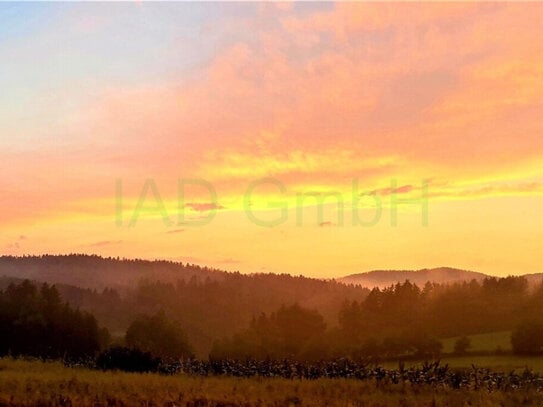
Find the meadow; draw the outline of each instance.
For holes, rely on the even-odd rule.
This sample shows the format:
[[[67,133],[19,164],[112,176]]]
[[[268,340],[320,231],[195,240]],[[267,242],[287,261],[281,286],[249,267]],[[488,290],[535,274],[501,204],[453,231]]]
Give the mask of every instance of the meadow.
[[[489,391],[485,389],[453,389],[446,386],[414,385],[407,383],[380,383],[374,380],[337,379],[293,380],[278,378],[259,378],[209,377],[178,375],[143,374],[119,372],[106,372],[81,368],[66,367],[60,362],[46,362],[5,358],[0,360],[0,406],[239,406],[382,406],[399,405],[403,406],[436,405],[459,406],[469,405],[486,406],[502,405],[506,406],[543,405],[543,395],[532,387],[506,391]]]
[[[442,364],[446,364],[455,369],[468,369],[473,365],[488,368],[494,371],[501,371],[506,372],[513,371],[520,371],[526,368],[538,373],[543,374],[543,356],[525,356],[512,354],[511,343],[510,341],[511,331],[500,331],[482,334],[468,335],[470,342],[469,353],[462,355],[458,355],[454,354],[454,344],[459,337],[452,337],[441,340],[443,346],[440,360]],[[385,361],[380,364],[388,368],[394,368],[398,366],[397,361]],[[414,359],[404,361],[407,367],[420,364],[421,360]]]
[[[470,341],[469,352],[490,352],[511,351],[511,331],[496,331],[498,332],[493,332],[481,334],[467,335]],[[451,337],[441,340],[443,347],[442,351],[445,353],[452,353],[454,350],[454,343],[461,337],[457,336],[455,337]]]

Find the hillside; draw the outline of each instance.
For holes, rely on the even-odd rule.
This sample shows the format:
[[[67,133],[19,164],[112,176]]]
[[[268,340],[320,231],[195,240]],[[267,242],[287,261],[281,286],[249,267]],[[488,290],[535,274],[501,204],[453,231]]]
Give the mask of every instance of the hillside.
[[[82,255],[53,256],[0,257],[0,288],[21,279],[27,279],[55,284],[66,301],[75,306],[93,313],[101,324],[107,327],[113,335],[121,337],[129,324],[137,315],[153,313],[163,309],[169,317],[180,322],[198,354],[205,355],[215,340],[231,335],[247,326],[253,318],[263,313],[273,312],[283,305],[299,304],[310,309],[318,309],[330,326],[335,325],[338,313],[344,301],[362,300],[368,295],[368,289],[347,285],[331,280],[324,280],[284,274],[258,274],[248,275],[165,261],[128,260]]]
[[[24,278],[56,284],[63,298],[74,306],[93,313],[100,324],[108,328],[114,336],[122,336],[131,321],[141,314],[150,315],[162,309],[172,319],[180,322],[198,355],[206,355],[216,340],[234,335],[247,327],[256,316],[277,311],[281,306],[295,303],[312,310],[318,310],[329,329],[338,326],[340,313],[354,301],[360,304],[369,296],[368,287],[383,287],[408,280],[422,287],[428,281],[442,284],[458,281],[484,280],[486,274],[444,267],[414,271],[376,271],[348,276],[338,280],[325,280],[285,274],[244,274],[173,262],[118,259],[84,255],[49,256],[0,257],[0,288]],[[420,304],[420,309],[427,308],[428,320],[425,326],[435,326],[435,333],[441,335],[471,334],[513,329],[513,316],[508,320],[504,316],[512,307],[504,303],[505,293],[508,299],[517,289],[515,280],[502,279],[502,282],[491,281],[471,288],[471,294],[459,297],[453,291],[434,304]],[[456,304],[467,305],[469,297],[482,300],[469,306],[473,309],[498,309],[496,304],[489,306],[486,298],[496,292],[503,293],[498,296],[503,306],[499,311],[499,317],[485,317],[485,325],[478,319],[470,322],[465,309],[456,310],[457,319],[452,318],[451,311]],[[377,302],[385,308],[373,317],[377,321],[389,318],[387,329],[399,329],[406,317],[396,318],[397,303],[403,296],[384,292],[385,297],[392,296],[389,304],[380,296]],[[366,315],[363,320],[368,326],[361,331],[388,333],[379,326],[371,326],[371,318]],[[415,316],[415,300],[409,296],[408,301],[398,311],[409,308]],[[435,287],[436,297],[447,292],[446,287]],[[529,281],[536,282],[541,275],[528,275]],[[441,319],[459,325],[442,326]]]
[[[478,281],[491,276],[482,273],[446,267],[439,267],[439,268],[415,270],[377,270],[361,273],[349,275],[337,280],[347,284],[358,284],[364,287],[371,288],[376,287],[383,288],[407,280],[418,285],[419,287],[423,287],[425,283],[429,281],[434,283],[443,284],[466,281],[476,280]]]
[[[528,282],[531,287],[534,287],[541,284],[543,281],[543,273],[533,273],[529,274],[522,275]]]
[[[225,272],[211,268],[177,262],[158,260],[152,261],[135,259],[104,258],[94,255],[68,254],[70,255],[61,255],[25,256],[24,257],[6,256],[0,256],[0,276],[12,277],[22,279],[27,279],[55,284],[63,284],[86,288],[97,289],[112,288],[121,290],[135,287],[141,280],[169,282],[175,283],[180,280],[188,281],[192,278],[217,280],[223,278]]]

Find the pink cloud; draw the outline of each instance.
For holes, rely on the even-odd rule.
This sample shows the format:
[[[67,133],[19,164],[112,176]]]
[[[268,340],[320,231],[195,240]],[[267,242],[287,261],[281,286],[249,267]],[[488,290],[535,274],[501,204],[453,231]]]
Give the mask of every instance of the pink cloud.
[[[492,33],[506,32],[510,24],[502,17],[512,12],[518,22],[527,14],[536,14],[532,6],[511,8],[500,5],[442,4],[416,8],[409,4],[372,4],[338,4],[334,10],[312,14],[308,17],[284,17],[283,28],[267,27],[256,33],[254,41],[240,42],[227,46],[216,55],[199,76],[176,87],[148,89],[135,92],[119,92],[114,98],[115,104],[107,103],[107,110],[112,118],[104,123],[118,123],[115,132],[127,143],[125,152],[149,139],[149,165],[173,172],[176,164],[197,173],[199,164],[192,157],[227,148],[252,153],[281,154],[294,148],[310,151],[338,145],[374,154],[409,150],[409,154],[432,161],[432,154],[446,147],[456,149],[458,153],[476,155],[480,146],[473,142],[468,150],[460,144],[451,144],[452,132],[441,138],[441,127],[458,114],[454,111],[446,112],[440,106],[447,97],[465,89],[463,74],[475,65],[490,66],[495,55],[515,47],[513,40],[499,48],[491,35],[482,40],[479,30],[490,27]],[[304,47],[291,39],[306,32],[335,35],[332,42],[321,39],[308,56],[295,57]],[[470,113],[476,118],[481,95],[490,93],[475,89],[465,97],[470,98]],[[509,90],[490,92],[495,103],[503,103]],[[429,144],[430,131],[436,134],[437,147]],[[378,47],[374,45],[376,32],[382,32]],[[135,149],[126,159],[136,158],[140,153]],[[514,75],[504,79],[514,87]],[[275,134],[275,139],[265,136],[266,131]],[[515,36],[524,39],[526,35],[515,32]],[[523,42],[524,53],[531,48]],[[460,154],[448,154],[450,160]],[[517,31],[534,31],[528,27]],[[358,37],[369,32],[367,39]]]
[[[444,178],[457,176],[459,166],[470,172],[466,177],[500,173],[505,161],[519,164],[543,153],[541,112],[543,89],[543,66],[537,57],[543,52],[540,37],[542,4],[478,4],[470,3],[438,4],[339,3],[331,10],[298,15],[269,6],[259,11],[266,24],[254,18],[237,19],[222,24],[223,35],[236,41],[225,41],[205,66],[191,76],[172,77],[160,84],[144,82],[137,85],[108,85],[96,90],[92,99],[81,105],[79,113],[47,128],[45,134],[56,140],[76,134],[76,142],[8,155],[0,188],[0,197],[4,203],[0,223],[74,209],[75,202],[111,197],[115,178],[130,178],[141,185],[141,180],[154,176],[161,185],[173,185],[179,176],[210,177],[209,181],[221,180],[220,188],[241,192],[255,175],[281,177],[282,181],[301,185],[314,183],[335,184],[363,175],[373,189],[381,179],[405,174],[406,167]],[[394,157],[400,159],[362,168],[357,164],[369,157]],[[224,207],[195,202],[188,207],[199,213]],[[65,89],[55,97],[71,96],[72,89]],[[91,18],[82,25],[99,29]],[[231,172],[245,166],[242,176]],[[128,196],[138,196],[136,187]],[[92,207],[76,209],[93,212]]]

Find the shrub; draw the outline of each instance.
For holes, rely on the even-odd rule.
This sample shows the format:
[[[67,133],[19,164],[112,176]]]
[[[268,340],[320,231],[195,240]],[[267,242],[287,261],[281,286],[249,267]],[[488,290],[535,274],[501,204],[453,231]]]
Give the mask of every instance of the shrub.
[[[459,354],[465,354],[470,346],[471,346],[471,342],[469,338],[465,336],[462,336],[455,341],[454,348],[454,353]]]
[[[161,363],[160,359],[153,356],[149,353],[138,349],[123,347],[115,347],[103,351],[98,357],[96,361],[96,367],[103,370],[120,370],[130,372],[150,372],[157,371]]]
[[[540,353],[543,349],[543,324],[535,321],[527,321],[522,323],[516,327],[511,336],[511,343],[514,352],[518,354],[531,354]]]

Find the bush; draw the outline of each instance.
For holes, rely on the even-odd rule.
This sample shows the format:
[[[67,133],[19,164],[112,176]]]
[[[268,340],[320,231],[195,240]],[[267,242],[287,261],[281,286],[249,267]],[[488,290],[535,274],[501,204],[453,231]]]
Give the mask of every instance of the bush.
[[[540,353],[543,349],[543,324],[535,321],[527,321],[516,327],[511,336],[511,343],[514,352],[518,354],[531,354]]]
[[[459,354],[465,354],[470,346],[471,346],[471,342],[469,338],[465,336],[462,336],[455,341],[454,348],[454,353]]]
[[[415,355],[419,357],[430,358],[434,358],[439,357],[443,346],[441,342],[435,338],[427,336],[420,336],[413,339],[413,347],[415,350]]]
[[[145,352],[138,349],[123,347],[115,347],[103,351],[98,357],[96,361],[96,367],[103,370],[120,370],[130,372],[152,372],[157,371],[161,363],[160,358],[153,357],[149,352]]]

